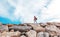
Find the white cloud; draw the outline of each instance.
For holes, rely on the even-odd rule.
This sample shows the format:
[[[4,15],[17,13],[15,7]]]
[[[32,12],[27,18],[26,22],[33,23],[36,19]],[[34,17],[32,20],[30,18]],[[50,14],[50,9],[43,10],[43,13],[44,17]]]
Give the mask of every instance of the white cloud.
[[[4,7],[2,4],[2,3],[0,3],[1,6],[0,7],[2,7],[0,8],[0,16],[3,16],[4,15],[4,17],[6,17],[12,20],[12,21],[17,20],[17,19],[20,20],[20,22],[22,22],[22,23],[33,23],[33,16],[35,15],[38,19],[37,22],[58,21],[60,19],[60,5],[59,4],[60,2],[59,2],[60,0],[52,0],[52,2],[50,0],[16,0],[14,1],[14,0],[8,0],[7,2],[9,3],[10,6],[12,6],[16,8],[12,16],[11,16],[11,14],[10,15],[7,9],[9,8],[9,6],[8,7]],[[48,5],[49,2],[50,4]],[[46,6],[48,6],[47,8]],[[51,2],[51,3],[50,2]],[[58,20],[57,19],[58,19]]]
[[[60,20],[60,3],[59,5],[60,1],[59,3],[60,0],[54,0],[49,7],[47,11],[48,15],[49,16],[56,19],[53,19],[56,21],[60,21],[59,18]],[[53,21],[53,20],[49,20],[52,21]]]
[[[20,1],[22,0],[19,0],[17,7],[16,5],[16,9],[14,15],[14,16],[20,18],[21,16],[21,20],[22,19],[24,23],[32,23],[33,21],[33,17],[34,15],[38,17],[39,16],[41,15],[39,14],[41,10],[43,10],[46,5],[48,1],[49,0],[29,0],[29,1],[27,0],[23,1],[25,0]],[[39,19],[38,18],[38,20],[39,20]]]

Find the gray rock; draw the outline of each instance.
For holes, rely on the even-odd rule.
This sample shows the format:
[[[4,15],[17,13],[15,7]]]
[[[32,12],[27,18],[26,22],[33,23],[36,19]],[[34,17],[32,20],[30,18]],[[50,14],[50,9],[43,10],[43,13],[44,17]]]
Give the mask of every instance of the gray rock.
[[[44,37],[44,33],[43,32],[39,32],[37,35],[37,37]]]
[[[36,37],[37,32],[33,30],[29,30],[31,31],[26,32],[26,35],[29,37]]]
[[[45,32],[39,32],[37,35],[37,37],[49,37],[49,33]]]
[[[44,28],[39,25],[31,25],[35,31],[40,32],[41,31],[45,31],[45,28]]]
[[[31,30],[33,28],[30,26],[13,26],[8,28],[11,29],[22,31],[22,32]]]
[[[5,31],[3,30],[8,31],[8,26],[4,25],[1,25],[0,28],[1,31]]]

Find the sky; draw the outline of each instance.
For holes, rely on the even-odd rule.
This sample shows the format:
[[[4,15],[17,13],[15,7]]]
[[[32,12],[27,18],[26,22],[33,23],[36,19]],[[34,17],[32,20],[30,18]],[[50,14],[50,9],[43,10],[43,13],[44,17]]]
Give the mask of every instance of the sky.
[[[37,21],[38,23],[43,22],[60,22],[60,0],[0,0],[0,22],[2,22],[4,24],[16,24],[29,23],[33,23],[34,21],[33,20],[34,15],[35,16],[39,19]]]

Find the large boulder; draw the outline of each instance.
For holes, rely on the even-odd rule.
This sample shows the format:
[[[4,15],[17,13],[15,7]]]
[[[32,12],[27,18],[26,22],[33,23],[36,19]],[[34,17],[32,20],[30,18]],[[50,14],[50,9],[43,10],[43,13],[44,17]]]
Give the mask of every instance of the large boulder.
[[[2,33],[1,32],[1,36],[4,37],[10,37],[10,35],[8,35],[9,33],[5,31]]]
[[[44,33],[43,32],[39,32],[37,35],[37,37],[45,37],[43,35]]]
[[[58,31],[56,29],[58,28],[54,25],[48,25],[44,28],[48,31]]]
[[[39,32],[37,35],[37,37],[49,37],[49,33],[45,32]]]
[[[57,33],[55,31],[51,31],[50,33],[49,31],[50,36],[52,37],[57,36]]]
[[[46,31],[51,32],[56,32],[58,34],[56,35],[60,35],[60,29],[58,28],[54,25],[48,25],[45,27]]]
[[[59,27],[60,27],[60,23],[55,22],[54,24]]]
[[[4,32],[2,31],[8,31],[9,30],[7,25],[1,25],[0,27],[0,31]]]
[[[30,25],[34,28],[32,29],[38,32],[43,31],[45,31],[45,28],[44,28],[38,24],[34,25],[35,24]]]
[[[37,32],[33,30],[29,30],[31,31],[26,32],[26,35],[29,37],[36,37]]]
[[[31,30],[33,28],[30,26],[13,26],[8,28],[11,29],[22,31],[22,32]]]
[[[4,31],[2,34],[2,37],[20,37],[20,33],[21,34],[19,31],[15,32],[8,32]]]
[[[11,37],[19,37],[21,33],[22,32],[16,31],[18,32],[10,32]]]

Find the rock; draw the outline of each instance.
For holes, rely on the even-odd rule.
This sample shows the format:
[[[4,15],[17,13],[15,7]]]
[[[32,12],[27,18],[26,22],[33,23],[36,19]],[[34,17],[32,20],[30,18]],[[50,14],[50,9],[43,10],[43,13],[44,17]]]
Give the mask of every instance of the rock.
[[[15,32],[8,32],[4,31],[2,34],[2,37],[20,37],[20,33],[21,34],[19,31]]]
[[[44,36],[47,37],[49,37],[49,33],[48,32],[44,32]]]
[[[47,22],[48,26],[50,24],[57,26],[59,26],[60,28],[60,23],[58,22]]]
[[[53,32],[51,33],[55,32],[57,34],[55,35],[60,35],[60,29],[58,28],[54,25],[49,25],[45,27],[48,33],[49,32]],[[54,36],[54,34],[50,34],[53,36]]]
[[[6,31],[5,31],[0,35],[3,37],[10,37]]]
[[[45,23],[40,23],[40,25],[44,27],[45,26],[49,24]]]
[[[5,31],[3,32],[2,33],[3,36],[7,34],[7,32]]]
[[[54,22],[47,22],[48,25],[54,25]]]
[[[9,30],[8,27],[9,26],[3,25],[0,26],[0,31],[4,32],[2,31],[8,31]]]
[[[10,32],[11,37],[19,37],[21,33],[18,31],[16,32]]]
[[[60,23],[56,23],[56,21],[54,24],[59,27],[60,27]]]
[[[55,36],[53,37],[57,37],[59,36]]]
[[[56,31],[57,27],[54,25],[48,25],[44,28],[48,31]]]
[[[29,37],[36,37],[37,32],[33,30],[29,30],[31,31],[26,32],[26,35]]]
[[[43,32],[39,32],[37,35],[37,37],[45,37],[43,35],[44,33]]]
[[[45,31],[45,28],[44,28],[39,25],[30,25],[34,28],[32,29],[38,32],[43,31]]]
[[[16,35],[19,36],[21,35],[21,32],[17,31],[16,30]]]
[[[27,37],[25,35],[21,35],[23,36],[19,36],[22,37]]]
[[[30,26],[13,26],[8,29],[12,29],[22,31],[22,32],[31,30],[33,28]]]
[[[57,33],[57,35],[60,35],[60,29],[58,28],[54,25],[48,25],[44,28],[49,32],[52,31]]]
[[[57,35],[55,31],[52,31],[48,33],[51,35],[49,36],[53,37]]]
[[[1,33],[0,32],[0,37],[1,37]]]
[[[39,32],[37,35],[37,37],[49,37],[49,33],[45,32]]]

